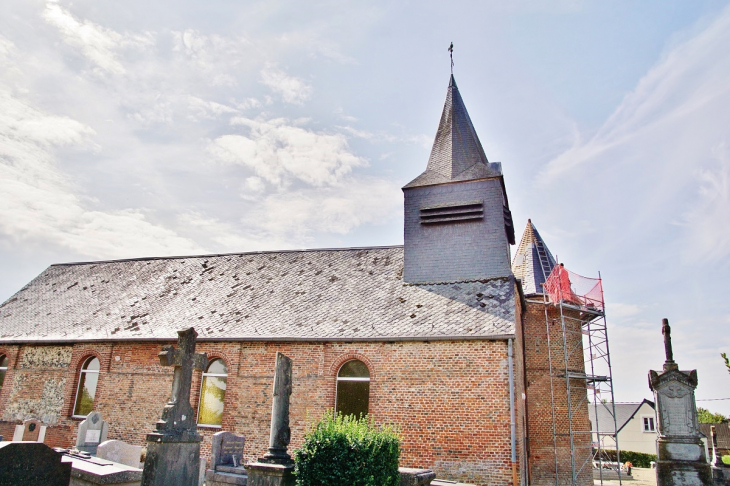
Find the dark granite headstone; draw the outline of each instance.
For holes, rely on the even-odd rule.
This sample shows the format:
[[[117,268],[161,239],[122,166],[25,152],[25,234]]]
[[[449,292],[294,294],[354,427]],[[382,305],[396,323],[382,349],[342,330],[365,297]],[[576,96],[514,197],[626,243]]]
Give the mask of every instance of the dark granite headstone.
[[[227,431],[215,433],[212,438],[211,455],[211,464],[215,470],[219,466],[228,466],[237,467],[242,465],[245,440],[244,436],[239,436]]]
[[[62,455],[58,453],[43,443],[0,442],[0,486],[68,486],[71,478],[71,464],[62,462]]]
[[[37,442],[38,440],[42,424],[41,422],[35,419],[28,419],[23,422],[23,431],[22,440],[25,441]]]
[[[247,485],[247,475],[245,467],[242,464],[245,438],[226,431],[222,431],[213,435],[211,449],[211,469],[207,470],[205,476],[206,486],[235,485]]]

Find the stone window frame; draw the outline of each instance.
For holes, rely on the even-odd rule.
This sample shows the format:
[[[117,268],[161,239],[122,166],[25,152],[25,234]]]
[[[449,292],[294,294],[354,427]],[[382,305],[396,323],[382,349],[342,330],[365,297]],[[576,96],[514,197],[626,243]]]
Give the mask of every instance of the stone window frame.
[[[91,353],[86,355],[77,362],[78,371],[76,374],[76,381],[74,389],[73,402],[71,410],[70,409],[72,419],[86,419],[87,415],[75,415],[79,395],[79,387],[81,386],[83,373],[97,373],[97,381],[95,389],[94,403],[96,401],[99,385],[99,380],[101,376],[102,358],[95,353]],[[83,369],[95,358],[99,363],[99,370],[89,370]]]
[[[203,399],[203,385],[207,376],[220,377],[225,377],[226,383],[226,393],[224,394],[223,413],[225,413],[226,406],[225,399],[228,389],[228,380],[231,375],[229,360],[225,357],[217,354],[209,357],[208,364],[205,371],[202,372],[200,376],[200,383],[198,397],[198,401],[196,409],[196,426],[202,428],[223,429],[223,417],[221,417],[221,425],[199,423],[200,409]],[[226,375],[221,374],[209,373],[207,372],[213,362],[217,360],[221,360],[226,368]]]
[[[641,425],[643,433],[656,433],[656,418],[652,415],[641,415]],[[648,424],[650,424],[651,428],[647,428]]]
[[[334,385],[334,402],[333,411],[337,414],[337,409],[338,399],[337,395],[338,391],[338,385],[341,381],[360,382],[369,382],[368,395],[368,404],[367,415],[371,414],[372,402],[371,398],[372,394],[373,368],[369,360],[363,356],[356,354],[349,354],[337,361],[337,367],[333,366],[335,382]],[[358,361],[364,364],[368,371],[369,375],[367,378],[341,378],[339,375],[343,367],[348,363],[353,361]]]

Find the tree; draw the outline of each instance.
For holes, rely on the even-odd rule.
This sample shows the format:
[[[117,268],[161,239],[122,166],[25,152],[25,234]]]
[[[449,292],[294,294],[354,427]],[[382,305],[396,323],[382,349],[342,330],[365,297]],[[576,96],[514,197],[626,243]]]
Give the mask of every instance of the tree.
[[[697,409],[698,417],[698,421],[701,423],[718,423],[729,422],[728,417],[726,417],[721,414],[716,414],[711,412],[706,409],[700,407]]]
[[[725,362],[725,366],[727,367],[729,374],[730,372],[730,360],[727,355],[726,353],[721,353],[721,355]]]

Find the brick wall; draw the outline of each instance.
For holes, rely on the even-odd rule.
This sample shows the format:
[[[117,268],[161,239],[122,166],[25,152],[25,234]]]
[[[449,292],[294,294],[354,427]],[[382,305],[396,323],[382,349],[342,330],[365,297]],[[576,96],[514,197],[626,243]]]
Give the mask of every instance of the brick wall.
[[[274,358],[279,350],[294,360],[294,381],[291,407],[292,449],[300,445],[309,417],[315,417],[334,406],[336,374],[340,366],[349,359],[360,359],[368,365],[371,374],[370,411],[376,422],[397,424],[401,429],[403,438],[401,466],[432,467],[440,477],[480,484],[511,485],[510,430],[507,341],[438,341],[433,342],[349,343],[198,343],[198,351],[224,359],[229,369],[222,429],[246,435],[246,460],[251,461],[264,454],[268,445]],[[164,343],[106,343],[65,346],[40,346],[0,347],[10,358],[10,369],[0,397],[0,434],[11,437],[14,426],[24,419],[45,413],[49,425],[46,441],[50,446],[68,446],[74,443],[78,420],[71,418],[80,367],[89,356],[97,356],[102,363],[94,408],[110,423],[109,438],[142,445],[146,434],[152,430],[170,393],[173,370],[160,366],[156,355]],[[210,436],[219,429],[198,428],[204,437],[203,454],[210,454]],[[195,409],[199,398],[200,375],[194,374],[192,403]],[[46,391],[48,381],[56,383],[54,390],[61,389],[62,400]],[[515,373],[517,386],[521,386],[521,362],[516,359]],[[521,391],[516,392],[517,404],[521,408]],[[515,346],[515,357],[521,355],[519,344]],[[517,432],[524,426],[520,420]]]
[[[529,467],[530,485],[555,485],[556,465],[556,454],[559,484],[572,484],[571,451],[569,430],[572,425],[576,471],[580,470],[575,484],[592,485],[592,464],[590,460],[590,426],[585,381],[570,379],[570,389],[573,418],[570,425],[568,415],[568,389],[565,378],[565,362],[562,326],[559,311],[553,306],[544,306],[539,295],[535,301],[528,300],[524,316],[525,366],[527,405],[527,431],[529,447]],[[568,371],[585,373],[580,321],[565,318],[568,355]],[[551,395],[550,357],[553,370]],[[550,353],[548,353],[548,326],[550,342]]]
[[[503,208],[504,198],[499,178],[405,189],[404,236],[404,282],[415,283],[448,282],[511,276],[509,246],[505,232]],[[455,223],[421,225],[420,220],[420,207],[428,205],[471,201],[484,200],[484,220]]]

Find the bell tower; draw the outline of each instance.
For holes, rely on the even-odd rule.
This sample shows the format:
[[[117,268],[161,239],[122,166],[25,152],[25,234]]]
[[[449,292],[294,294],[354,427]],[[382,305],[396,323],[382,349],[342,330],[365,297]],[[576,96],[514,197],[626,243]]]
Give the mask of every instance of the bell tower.
[[[502,174],[501,163],[488,161],[471,121],[452,73],[440,122],[426,170],[403,188],[405,201],[404,222],[404,282],[418,284],[481,280],[512,276],[509,245],[515,243],[514,229]]]

